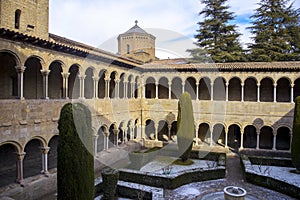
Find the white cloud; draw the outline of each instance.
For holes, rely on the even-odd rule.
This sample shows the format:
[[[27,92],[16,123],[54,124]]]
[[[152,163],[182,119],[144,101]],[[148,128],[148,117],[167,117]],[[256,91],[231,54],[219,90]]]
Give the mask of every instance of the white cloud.
[[[145,29],[149,28],[156,29],[170,30],[184,36],[188,37],[192,40],[198,28],[197,22],[202,19],[197,14],[205,7],[198,0],[138,0],[84,0],[50,0],[50,32],[68,38],[97,47],[113,37],[126,31],[133,26],[136,19],[139,21],[139,26]],[[259,0],[252,0],[240,2],[242,0],[229,0],[228,3],[235,15],[240,16],[250,16],[256,7]],[[240,40],[244,43],[250,41],[249,37],[250,35],[249,30],[244,29],[249,23],[241,23],[237,22],[240,31],[243,35]],[[300,1],[295,1],[295,7],[300,6]]]

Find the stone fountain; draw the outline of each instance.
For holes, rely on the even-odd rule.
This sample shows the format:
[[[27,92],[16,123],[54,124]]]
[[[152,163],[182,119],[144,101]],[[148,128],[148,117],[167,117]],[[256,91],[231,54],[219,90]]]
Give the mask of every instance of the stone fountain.
[[[240,187],[232,186],[228,186],[224,188],[224,199],[227,200],[245,200],[245,197],[247,193],[246,190]]]

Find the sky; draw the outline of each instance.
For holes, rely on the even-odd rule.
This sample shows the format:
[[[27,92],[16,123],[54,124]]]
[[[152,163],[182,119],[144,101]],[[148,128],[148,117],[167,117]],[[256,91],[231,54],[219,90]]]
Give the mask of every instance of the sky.
[[[50,12],[49,31],[54,34],[109,51],[113,53],[117,53],[117,42],[116,37],[120,34],[125,32],[136,24],[133,22],[138,19],[138,25],[149,33],[156,37],[157,56],[162,59],[167,58],[185,57],[189,56],[185,49],[194,48],[194,36],[198,27],[197,22],[204,20],[198,13],[206,6],[201,4],[199,0],[50,0],[49,14]],[[247,43],[251,42],[251,33],[245,28],[250,26],[250,17],[258,6],[259,0],[228,0],[227,3],[230,6],[229,11],[234,12],[235,20],[231,22],[238,26],[237,31],[241,33],[240,41],[245,48]],[[300,0],[294,0],[294,8],[300,8]]]

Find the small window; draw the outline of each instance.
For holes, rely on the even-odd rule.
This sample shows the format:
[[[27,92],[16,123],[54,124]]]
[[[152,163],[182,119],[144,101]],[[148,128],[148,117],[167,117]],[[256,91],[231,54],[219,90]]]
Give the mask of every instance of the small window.
[[[130,54],[130,45],[127,44],[127,54]]]
[[[18,29],[20,28],[20,24],[21,10],[20,11],[19,9],[15,11],[15,28]]]

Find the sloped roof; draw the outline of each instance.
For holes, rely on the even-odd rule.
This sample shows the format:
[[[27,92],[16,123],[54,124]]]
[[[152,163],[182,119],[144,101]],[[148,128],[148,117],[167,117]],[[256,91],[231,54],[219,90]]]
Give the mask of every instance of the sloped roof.
[[[135,24],[134,26],[124,33],[125,34],[135,33],[148,34],[148,33],[137,25],[138,21],[136,19]]]

